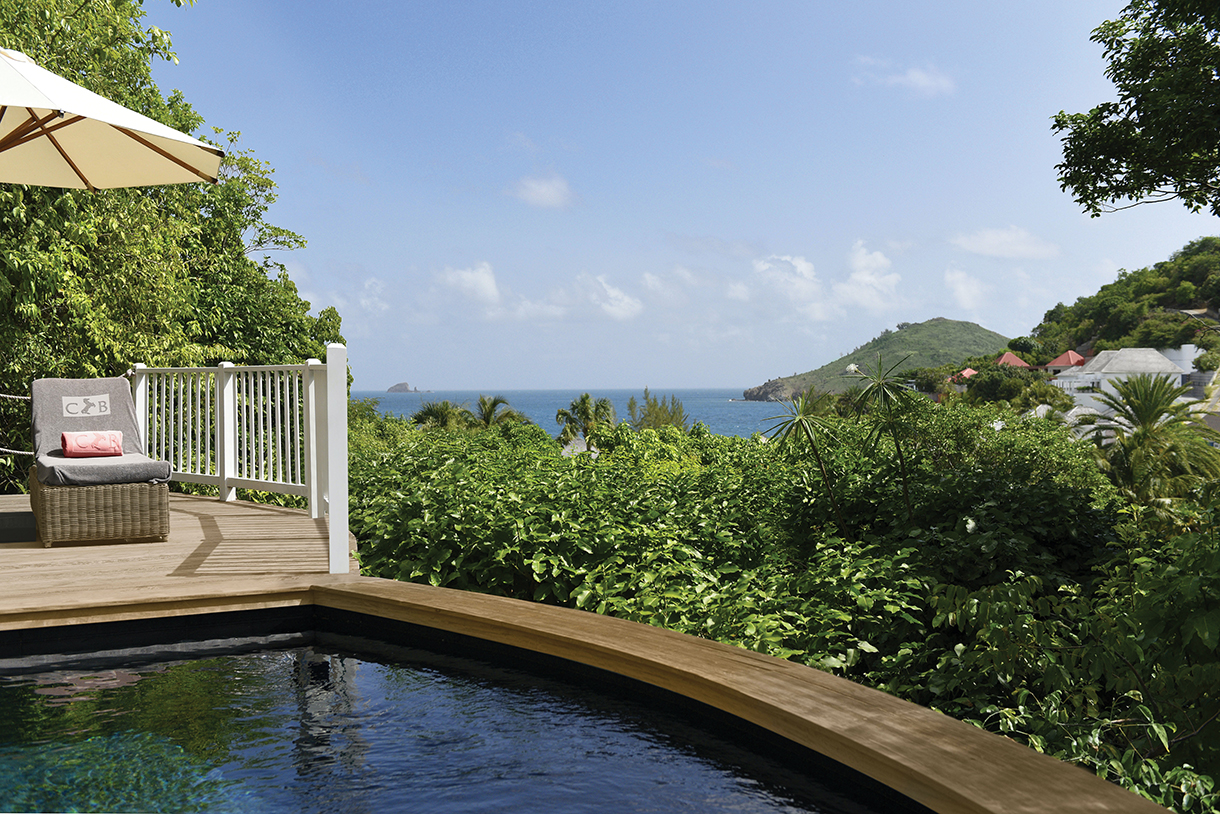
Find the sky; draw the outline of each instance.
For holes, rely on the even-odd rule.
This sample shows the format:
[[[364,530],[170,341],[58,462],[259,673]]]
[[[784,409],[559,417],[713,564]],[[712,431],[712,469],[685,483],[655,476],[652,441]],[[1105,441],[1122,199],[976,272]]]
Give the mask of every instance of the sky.
[[[1055,304],[1091,294],[1122,270],[1152,266],[1201,236],[1220,233],[1214,218],[1168,202],[1089,218],[1058,184],[1059,141],[1050,120],[1058,111],[1083,112],[1115,96],[1091,30],[1119,13],[1125,0],[918,3],[871,0],[852,2],[549,2],[204,0],[182,9],[164,1],[146,4],[146,23],[170,31],[179,62],[153,66],[162,93],[178,88],[211,127],[242,132],[238,145],[272,166],[279,196],[265,219],[304,236],[307,247],[277,255],[314,311],[333,305],[341,313],[355,390],[383,390],[403,380],[420,389],[741,388],[822,366],[899,324],[939,317],[971,321],[1009,337],[1026,335]]]

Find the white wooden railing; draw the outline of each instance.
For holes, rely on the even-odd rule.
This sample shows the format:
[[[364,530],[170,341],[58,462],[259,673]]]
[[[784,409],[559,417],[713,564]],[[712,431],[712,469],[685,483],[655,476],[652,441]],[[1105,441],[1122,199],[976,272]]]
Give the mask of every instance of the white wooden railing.
[[[346,346],[328,345],[326,363],[312,359],[301,365],[239,367],[225,361],[215,368],[151,368],[135,364],[133,384],[137,417],[150,457],[171,462],[171,480],[218,486],[221,501],[235,500],[237,487],[308,497],[311,518],[329,517],[329,572],[348,573],[347,390]]]

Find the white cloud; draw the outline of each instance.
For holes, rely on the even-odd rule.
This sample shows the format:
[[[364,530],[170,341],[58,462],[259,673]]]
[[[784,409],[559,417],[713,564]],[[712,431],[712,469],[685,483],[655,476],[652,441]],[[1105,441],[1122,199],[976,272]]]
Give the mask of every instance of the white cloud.
[[[747,285],[743,283],[732,283],[727,288],[726,293],[726,297],[731,300],[746,302],[750,300],[750,291]]]
[[[632,319],[640,314],[644,309],[643,303],[625,292],[609,284],[603,275],[592,278],[582,274],[580,280],[588,289],[589,300],[614,320],[624,321]]]
[[[944,281],[959,306],[968,310],[976,310],[986,303],[986,286],[979,280],[962,271],[955,269],[948,269],[944,275]]]
[[[950,95],[955,91],[955,83],[949,75],[931,65],[925,68],[909,68],[902,73],[890,75],[885,78],[886,84],[904,87],[924,96]]]
[[[364,310],[371,313],[383,312],[389,309],[389,305],[384,296],[384,285],[381,280],[374,277],[366,280],[358,300],[360,307]]]
[[[923,67],[908,67],[896,66],[891,61],[870,57],[858,57],[855,62],[861,69],[855,78],[856,84],[869,84],[905,88],[921,96],[930,97],[953,94],[957,88],[955,82],[949,74],[930,64]]]
[[[1006,229],[984,228],[970,234],[957,235],[949,240],[952,244],[968,252],[981,255],[1009,259],[1049,259],[1058,256],[1059,250],[1057,245],[1043,240],[1016,226],[1010,226]]]
[[[483,262],[470,269],[447,269],[437,276],[442,282],[469,298],[490,306],[497,306],[502,298],[490,263]]]
[[[833,284],[836,301],[844,305],[856,305],[872,310],[878,310],[887,308],[901,278],[897,273],[887,273],[891,266],[891,261],[880,251],[867,251],[863,240],[855,242],[849,255],[849,264],[852,270],[848,281]]]
[[[699,284],[699,280],[696,274],[690,269],[681,265],[677,265],[674,269],[674,276],[678,278],[681,282],[688,286],[693,286]]]
[[[669,273],[644,272],[641,276],[641,282],[648,295],[649,305],[660,305],[672,308],[683,308],[691,302],[692,297],[699,297],[699,289],[706,289],[710,284],[701,274],[678,263]]]
[[[774,288],[788,300],[801,315],[814,320],[824,320],[830,318],[832,310],[824,298],[822,285],[815,272],[813,264],[803,256],[785,255],[771,255],[766,258],[753,260],[754,271],[769,285]]]
[[[567,309],[563,306],[554,302],[540,301],[532,301],[522,298],[513,309],[512,316],[520,320],[533,322],[560,319],[566,315]]]
[[[512,194],[529,205],[541,208],[566,208],[573,203],[574,197],[566,180],[558,174],[547,176],[525,176],[518,181]]]

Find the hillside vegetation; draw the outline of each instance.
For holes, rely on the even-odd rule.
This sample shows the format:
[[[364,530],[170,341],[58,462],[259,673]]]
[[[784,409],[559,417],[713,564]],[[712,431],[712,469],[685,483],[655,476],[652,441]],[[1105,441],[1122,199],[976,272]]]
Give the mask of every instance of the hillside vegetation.
[[[1220,334],[1197,318],[1180,312],[1189,309],[1212,322],[1220,309],[1220,237],[1204,237],[1189,244],[1166,261],[1135,271],[1121,271],[1115,282],[1105,285],[1094,295],[1080,298],[1070,306],[1060,303],[1048,311],[1021,348],[1023,357],[1035,364],[1046,362],[1069,348],[1081,352],[1129,347],[1178,347],[1189,342],[1211,350],[1220,348]],[[1206,354],[1197,364],[1201,369],[1215,369],[1220,359],[1215,352]]]
[[[965,358],[1002,352],[1009,340],[1001,335],[970,322],[935,318],[921,323],[900,323],[896,331],[886,330],[879,336],[846,355],[815,370],[789,377],[777,378],[743,392],[747,400],[774,401],[788,401],[795,395],[816,387],[819,391],[841,393],[859,382],[842,374],[849,364],[874,367],[879,353],[885,360],[895,363],[908,356],[897,372],[919,368],[933,368],[948,364],[955,364]]]

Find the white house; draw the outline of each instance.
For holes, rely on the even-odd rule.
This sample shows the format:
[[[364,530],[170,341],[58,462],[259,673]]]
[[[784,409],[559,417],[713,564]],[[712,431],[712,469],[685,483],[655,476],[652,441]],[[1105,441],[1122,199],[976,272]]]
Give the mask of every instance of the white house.
[[[1072,367],[1059,374],[1052,382],[1073,397],[1078,406],[1092,408],[1104,413],[1106,409],[1096,396],[1098,392],[1115,394],[1114,382],[1141,374],[1172,377],[1175,384],[1182,384],[1193,367],[1193,360],[1204,351],[1193,345],[1185,345],[1178,349],[1128,348],[1100,351],[1083,365]]]

